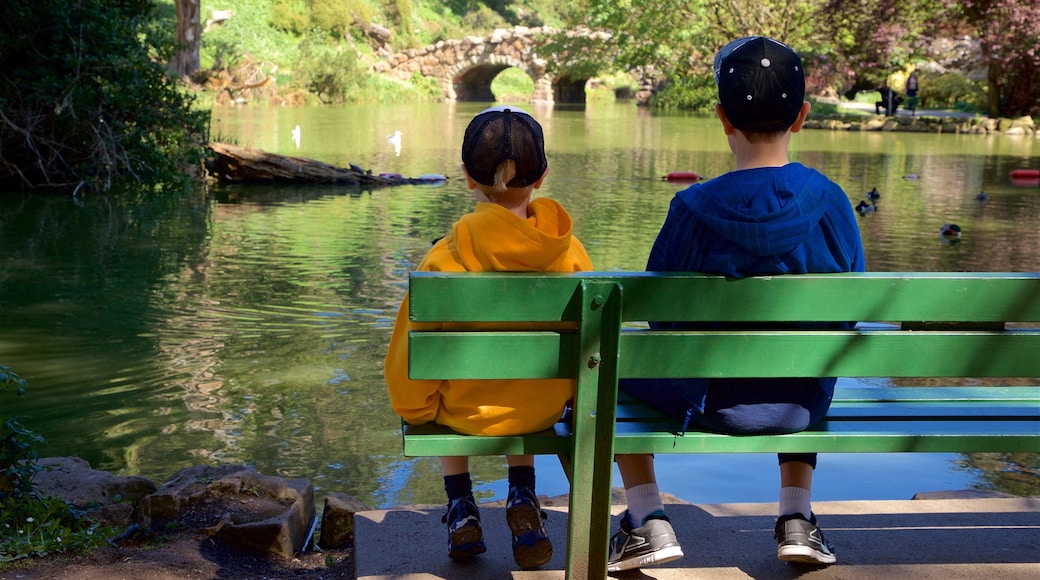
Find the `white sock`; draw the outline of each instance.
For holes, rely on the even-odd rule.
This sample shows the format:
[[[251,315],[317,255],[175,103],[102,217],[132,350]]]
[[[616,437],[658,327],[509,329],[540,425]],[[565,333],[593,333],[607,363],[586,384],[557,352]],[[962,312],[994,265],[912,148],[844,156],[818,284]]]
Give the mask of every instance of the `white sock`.
[[[780,488],[779,499],[779,516],[801,513],[807,519],[811,519],[811,491],[804,488],[793,486],[786,486]]]
[[[649,483],[635,486],[625,490],[629,513],[636,527],[642,526],[646,517],[659,510],[663,516],[664,508],[657,483]]]

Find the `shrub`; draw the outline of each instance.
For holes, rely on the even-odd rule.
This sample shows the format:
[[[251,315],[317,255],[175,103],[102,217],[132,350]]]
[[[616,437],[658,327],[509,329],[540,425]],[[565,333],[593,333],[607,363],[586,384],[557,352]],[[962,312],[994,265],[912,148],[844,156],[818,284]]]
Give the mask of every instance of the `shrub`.
[[[921,77],[921,88],[919,93],[921,101],[919,108],[940,109],[953,109],[974,112],[986,110],[986,90],[983,82],[974,81],[963,75],[950,73],[935,76],[929,75]]]
[[[695,75],[674,79],[655,93],[649,102],[652,108],[663,110],[684,110],[700,112],[709,112],[714,110],[714,106],[717,100],[717,92],[712,78]]]
[[[193,98],[179,87],[162,65],[153,61],[148,43],[146,23],[152,4],[148,2],[107,2],[103,0],[6,0],[0,6],[0,188],[17,189],[40,188],[107,192],[125,185],[140,186],[182,185],[188,175],[185,168],[197,168],[204,150],[208,113],[192,109]]]

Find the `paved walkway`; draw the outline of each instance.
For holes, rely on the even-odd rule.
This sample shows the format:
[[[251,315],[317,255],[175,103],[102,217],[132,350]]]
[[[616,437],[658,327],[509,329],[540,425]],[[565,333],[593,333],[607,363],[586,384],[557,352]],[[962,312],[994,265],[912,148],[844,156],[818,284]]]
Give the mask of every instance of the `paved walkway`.
[[[923,109],[919,108],[914,112],[914,116],[952,117],[963,118],[971,118],[977,116],[973,113],[969,113],[961,111],[929,109]],[[839,103],[839,109],[862,111],[871,113],[875,113],[875,108],[873,104],[861,102],[849,101]],[[911,111],[900,107],[896,112],[896,116],[911,116]]]
[[[617,574],[618,578],[649,579],[748,579],[865,580],[903,578],[918,580],[1033,580],[1040,577],[1040,498],[924,499],[903,501],[819,502],[813,505],[829,540],[835,545],[839,564],[816,570],[802,569],[776,561],[773,528],[776,503],[699,505],[672,502],[666,507],[686,555],[683,559],[660,566]],[[553,560],[540,571],[519,571],[512,558],[502,502],[481,505],[488,552],[466,565],[452,563],[446,556],[446,532],[440,519],[445,507],[438,505],[361,512],[355,517],[358,579],[526,579],[535,580],[564,578],[566,554],[566,496],[544,500],[543,507],[549,514],[547,527],[556,550]],[[615,505],[615,516],[624,508]]]

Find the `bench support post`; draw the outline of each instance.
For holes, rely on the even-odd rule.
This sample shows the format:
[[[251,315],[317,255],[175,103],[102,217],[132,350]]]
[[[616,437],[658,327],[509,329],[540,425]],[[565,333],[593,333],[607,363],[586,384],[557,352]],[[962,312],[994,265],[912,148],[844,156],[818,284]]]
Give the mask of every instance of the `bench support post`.
[[[569,503],[568,568],[567,577],[573,579],[606,577],[606,562],[610,530],[611,482],[613,471],[613,448],[619,363],[619,353],[622,304],[622,286],[615,282],[586,281],[578,288],[581,304],[579,327],[578,375],[574,408],[574,430],[572,459],[573,473]]]

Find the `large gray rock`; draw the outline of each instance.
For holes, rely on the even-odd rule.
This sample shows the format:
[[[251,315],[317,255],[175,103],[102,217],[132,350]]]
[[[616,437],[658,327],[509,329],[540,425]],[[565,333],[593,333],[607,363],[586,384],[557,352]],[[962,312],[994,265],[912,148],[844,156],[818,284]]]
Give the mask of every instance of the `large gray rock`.
[[[319,544],[322,549],[336,549],[353,546],[355,532],[354,517],[355,513],[371,509],[354,498],[346,494],[338,492],[330,492],[325,498],[322,516],[321,529]]]
[[[147,478],[136,476],[124,477],[93,469],[86,460],[77,457],[41,458],[36,464],[43,468],[33,479],[33,486],[41,494],[59,498],[77,508],[85,511],[86,515],[106,524],[123,527],[129,524],[135,504],[143,498],[156,491],[156,484]]]
[[[259,474],[249,466],[197,466],[178,471],[155,492],[141,500],[137,517],[140,526],[153,531],[161,531],[168,526],[180,526],[201,530],[232,545],[251,550],[270,553],[288,558],[303,550],[315,517],[313,485],[306,479],[287,479]]]

